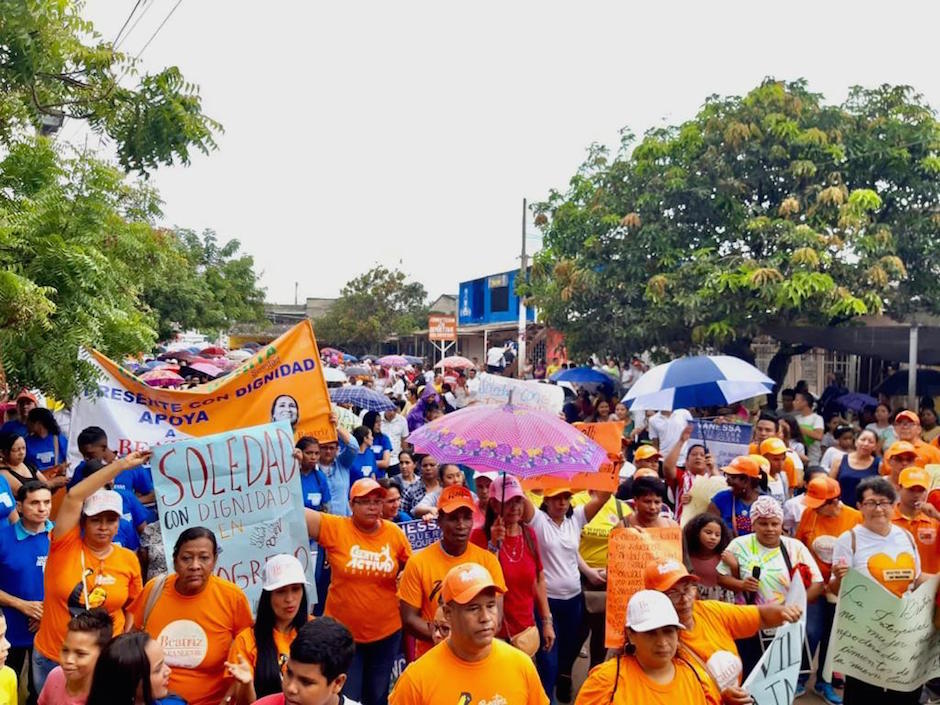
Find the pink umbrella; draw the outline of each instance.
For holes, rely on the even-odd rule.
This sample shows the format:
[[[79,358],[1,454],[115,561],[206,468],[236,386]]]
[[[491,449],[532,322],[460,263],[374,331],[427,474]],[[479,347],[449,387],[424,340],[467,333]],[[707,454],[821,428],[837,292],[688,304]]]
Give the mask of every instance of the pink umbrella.
[[[201,350],[200,354],[204,356],[208,355],[215,356],[223,356],[226,354],[226,350],[218,346],[209,346]]]
[[[149,385],[156,387],[164,387],[175,386],[183,384],[185,380],[178,374],[170,370],[164,369],[157,369],[146,372],[139,378]]]
[[[194,361],[184,368],[183,368],[182,372],[187,373],[191,370],[213,378],[217,377],[224,374],[224,370],[213,364],[206,362],[198,362]]]
[[[434,366],[437,367],[442,367],[446,369],[466,369],[475,367],[474,363],[470,360],[461,356],[449,356],[444,358]]]
[[[407,360],[403,356],[397,355],[388,355],[380,358],[376,361],[380,366],[388,368],[393,367],[399,367],[403,368],[409,364]]]
[[[441,417],[415,430],[407,439],[418,452],[427,453],[442,463],[462,463],[474,467],[506,472],[520,477],[561,473],[596,472],[607,459],[606,451],[580,431],[554,415],[537,410],[509,405],[474,405]]]

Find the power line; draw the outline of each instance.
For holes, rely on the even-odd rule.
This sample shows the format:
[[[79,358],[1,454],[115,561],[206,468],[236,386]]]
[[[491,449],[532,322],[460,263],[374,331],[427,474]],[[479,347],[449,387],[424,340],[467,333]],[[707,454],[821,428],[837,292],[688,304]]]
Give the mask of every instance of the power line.
[[[153,0],[144,0],[144,6],[142,12],[137,17],[126,33],[124,35],[117,44],[113,45],[116,51],[130,36],[134,31],[138,24],[154,5]]]
[[[112,42],[112,46],[116,46],[119,39],[120,39],[121,35],[136,12],[141,4],[142,0],[136,0],[136,1],[130,13],[125,20],[114,39]]]
[[[182,2],[182,0],[178,0],[147,41],[140,50],[135,57],[135,61],[138,60],[143,53],[159,33],[170,18]]]

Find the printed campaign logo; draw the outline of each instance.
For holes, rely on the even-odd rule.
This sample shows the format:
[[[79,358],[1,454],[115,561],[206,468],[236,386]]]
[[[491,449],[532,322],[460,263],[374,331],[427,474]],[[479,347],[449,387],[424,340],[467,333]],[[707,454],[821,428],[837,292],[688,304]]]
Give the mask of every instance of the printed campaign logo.
[[[207,654],[208,646],[208,638],[202,627],[194,621],[188,620],[176,620],[166,625],[158,636],[158,641],[164,650],[166,663],[171,667],[194,668],[199,666]]]
[[[391,556],[391,550],[389,544],[385,544],[380,551],[370,551],[362,548],[357,544],[350,548],[350,557],[345,566],[351,570],[392,574],[396,569],[396,563]]]

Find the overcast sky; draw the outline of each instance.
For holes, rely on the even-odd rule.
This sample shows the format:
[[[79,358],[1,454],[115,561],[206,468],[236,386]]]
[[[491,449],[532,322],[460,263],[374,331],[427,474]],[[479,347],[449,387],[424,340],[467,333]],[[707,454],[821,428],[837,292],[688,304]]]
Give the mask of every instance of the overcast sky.
[[[165,201],[165,225],[215,229],[223,239],[237,238],[254,258],[270,301],[291,302],[297,280],[300,296],[335,297],[344,283],[377,263],[399,268],[425,285],[430,297],[457,292],[457,282],[518,266],[523,198],[542,200],[551,188],[564,188],[592,141],[615,145],[624,125],[640,134],[650,127],[691,118],[709,94],[743,94],[769,74],[781,79],[808,78],[812,89],[839,103],[853,84],[908,83],[940,107],[935,34],[940,12],[936,3],[892,2],[562,2],[514,0],[495,2],[336,2],[183,0],[141,57],[147,70],[177,64],[188,79],[200,85],[206,112],[225,126],[217,153],[196,156],[189,167],[161,168],[153,178]],[[135,0],[89,0],[84,11],[105,37],[114,38]],[[121,48],[136,55],[178,0],[141,0],[146,13]],[[84,140],[79,124],[65,124],[62,139]]]

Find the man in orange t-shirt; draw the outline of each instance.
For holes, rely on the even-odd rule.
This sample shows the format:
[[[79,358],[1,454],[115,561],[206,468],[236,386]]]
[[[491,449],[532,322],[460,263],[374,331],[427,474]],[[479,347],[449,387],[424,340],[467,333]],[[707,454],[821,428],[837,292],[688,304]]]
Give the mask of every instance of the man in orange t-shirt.
[[[404,628],[416,638],[416,659],[432,648],[432,627],[436,611],[441,601],[441,585],[448,571],[456,565],[469,562],[478,563],[488,570],[496,583],[504,591],[506,587],[501,567],[494,554],[468,542],[473,522],[474,503],[472,495],[468,489],[462,486],[453,486],[444,489],[438,501],[438,523],[442,533],[441,539],[414,554],[405,567],[398,590],[401,617]]]
[[[903,410],[896,415],[894,425],[895,435],[901,441],[906,441],[914,446],[916,457],[915,464],[922,468],[929,464],[940,464],[940,448],[924,442],[921,437],[922,430],[919,417],[915,412],[908,410]]]
[[[940,569],[940,554],[938,550],[938,530],[940,530],[940,521],[936,518],[937,510],[925,501],[931,478],[927,471],[919,467],[907,467],[899,475],[900,490],[899,495],[899,503],[895,506],[891,522],[908,532],[914,537],[921,560],[923,573],[937,573]]]
[[[441,590],[445,616],[451,627],[450,636],[405,669],[389,698],[389,705],[420,705],[498,703],[517,705],[549,705],[532,660],[524,652],[495,637],[500,621],[499,595],[503,590],[484,567],[476,563],[462,563],[451,568],[443,579]]]

